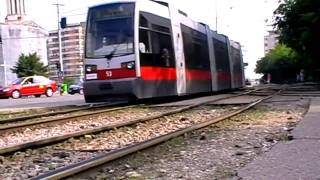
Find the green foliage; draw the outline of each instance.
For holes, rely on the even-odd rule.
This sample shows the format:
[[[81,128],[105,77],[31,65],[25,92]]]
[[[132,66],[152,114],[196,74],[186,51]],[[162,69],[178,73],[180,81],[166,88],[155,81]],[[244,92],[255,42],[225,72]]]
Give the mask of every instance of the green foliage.
[[[27,56],[23,54],[21,54],[16,65],[10,70],[14,73],[17,74],[18,77],[23,77],[37,75],[46,76],[47,78],[48,74],[48,67],[43,64],[37,54],[38,53],[32,53],[34,54],[30,54]]]
[[[310,72],[314,72],[320,70],[320,63],[319,59],[320,55],[320,48],[319,44],[320,40],[320,0],[283,0],[283,1],[275,12],[275,22],[274,27],[279,31],[280,35],[280,41],[293,49],[302,56],[304,60],[302,64],[303,68]]]
[[[73,81],[75,80],[70,78],[64,77],[63,84],[67,84],[69,86],[73,84],[74,84],[75,81]]]
[[[299,58],[298,54],[294,52],[290,47],[289,49],[286,45],[280,44],[273,49],[264,57],[260,60],[257,63],[255,71],[256,73],[260,73],[265,75],[270,73],[272,77],[272,82],[278,83],[294,81],[301,68],[300,66],[301,62],[299,62]]]

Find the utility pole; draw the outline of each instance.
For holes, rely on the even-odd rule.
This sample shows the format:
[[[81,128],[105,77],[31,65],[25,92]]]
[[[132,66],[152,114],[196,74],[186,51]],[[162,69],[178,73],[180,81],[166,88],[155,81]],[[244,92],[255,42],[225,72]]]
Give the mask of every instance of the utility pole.
[[[218,0],[215,0],[215,4],[216,16],[216,31],[218,34]]]
[[[58,23],[58,33],[59,49],[59,57],[60,69],[58,69],[58,75],[59,79],[62,78],[63,78],[63,73],[64,69],[63,66],[62,49],[61,31],[60,18],[60,6],[64,6],[64,4],[59,4],[58,0],[57,0],[57,4],[52,4],[57,7],[57,11]]]

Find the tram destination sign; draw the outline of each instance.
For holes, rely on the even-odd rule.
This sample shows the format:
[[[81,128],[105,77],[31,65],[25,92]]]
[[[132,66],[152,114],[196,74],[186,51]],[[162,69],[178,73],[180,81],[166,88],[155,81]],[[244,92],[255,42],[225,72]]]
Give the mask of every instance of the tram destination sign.
[[[99,10],[95,12],[95,18],[98,20],[114,19],[119,18],[132,17],[133,15],[133,5],[123,4],[125,5],[118,5],[106,6],[102,9],[99,9]]]

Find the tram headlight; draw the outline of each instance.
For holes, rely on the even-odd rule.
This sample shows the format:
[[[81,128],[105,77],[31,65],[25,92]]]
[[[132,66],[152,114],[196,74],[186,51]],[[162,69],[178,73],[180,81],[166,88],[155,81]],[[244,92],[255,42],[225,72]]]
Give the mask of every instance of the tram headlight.
[[[121,64],[121,67],[124,68],[131,69],[129,70],[135,69],[135,62],[133,61],[129,62],[126,62]]]
[[[86,65],[85,68],[85,72],[88,73],[96,73],[97,71],[97,66],[95,65]]]

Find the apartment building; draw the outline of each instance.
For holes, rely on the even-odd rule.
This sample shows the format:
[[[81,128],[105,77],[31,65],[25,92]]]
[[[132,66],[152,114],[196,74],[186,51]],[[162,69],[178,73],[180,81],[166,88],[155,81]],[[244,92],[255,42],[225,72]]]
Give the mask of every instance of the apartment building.
[[[279,42],[278,37],[280,36],[274,31],[268,31],[268,36],[267,34],[264,38],[264,46],[265,54],[266,54],[278,44]]]
[[[63,77],[66,78],[72,79],[76,82],[82,81],[83,77],[83,72],[84,50],[84,43],[85,27],[85,23],[80,23],[78,24],[70,24],[65,28],[61,30],[62,53],[63,67]],[[58,30],[54,30],[49,32],[48,45],[47,44],[48,50],[49,74],[51,79],[60,80],[58,75],[59,70],[57,66],[60,64],[59,57],[59,47]]]

